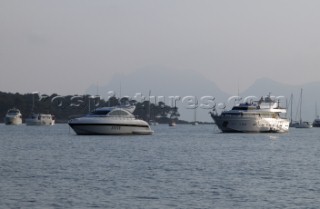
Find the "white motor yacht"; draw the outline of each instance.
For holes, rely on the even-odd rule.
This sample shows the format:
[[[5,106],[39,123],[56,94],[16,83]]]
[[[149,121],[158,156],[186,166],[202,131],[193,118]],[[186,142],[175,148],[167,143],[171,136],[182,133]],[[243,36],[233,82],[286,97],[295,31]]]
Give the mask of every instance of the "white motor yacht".
[[[173,126],[172,127],[176,126],[176,124],[175,120],[170,120],[169,122],[169,126]]]
[[[279,105],[279,100],[278,102],[274,100],[269,96],[264,98],[262,97],[259,101],[247,103],[241,103],[230,110],[224,111],[220,114],[215,111],[210,113],[212,117],[219,129],[223,132],[284,132],[288,132],[289,128],[289,120],[281,115],[286,113],[286,109],[280,108]]]
[[[318,118],[314,119],[314,120],[312,124],[313,127],[320,127],[320,119]]]
[[[317,102],[315,105],[315,114],[316,118],[314,120],[312,124],[312,127],[320,127],[320,119],[317,108]]]
[[[26,125],[54,125],[55,123],[55,119],[54,115],[48,114],[41,114],[32,113],[30,117],[25,120]]]
[[[301,121],[297,124],[296,124],[295,128],[312,128],[312,124],[310,122],[306,121]]]
[[[116,107],[104,107],[102,108],[98,108],[94,111],[87,115],[69,120],[68,124],[69,124],[72,129],[79,135],[106,135],[111,134],[109,135],[130,134],[141,134],[146,135],[154,133],[147,122],[142,120],[136,119],[132,113],[128,110],[124,108]]]
[[[19,109],[13,108],[14,109],[9,109],[4,119],[5,124],[8,125],[18,125],[22,124],[22,115]]]

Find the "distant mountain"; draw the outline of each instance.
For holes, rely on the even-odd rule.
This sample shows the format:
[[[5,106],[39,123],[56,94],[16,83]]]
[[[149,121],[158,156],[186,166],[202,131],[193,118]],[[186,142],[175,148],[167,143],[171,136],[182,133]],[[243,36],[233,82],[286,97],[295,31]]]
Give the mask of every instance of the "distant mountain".
[[[200,74],[194,71],[179,71],[161,66],[150,66],[137,70],[136,72],[126,75],[115,75],[110,82],[105,85],[97,87],[95,84],[89,87],[87,91],[88,94],[97,94],[97,90],[102,97],[107,98],[109,91],[114,91],[118,97],[121,90],[121,96],[130,96],[132,97],[138,93],[142,93],[145,97],[149,97],[149,91],[151,91],[151,96],[156,96],[158,97],[163,96],[166,104],[172,105],[169,99],[170,96],[179,96],[184,99],[187,96],[196,96],[199,101],[202,96],[213,96],[217,102],[225,101],[229,95],[220,90],[214,83]],[[183,104],[181,100],[176,103],[181,116],[180,119],[185,120],[192,121],[194,117],[194,110],[188,109],[186,108],[187,104],[185,99]],[[208,113],[211,110],[207,109],[197,108],[197,119],[201,121],[212,121]]]
[[[98,87],[93,85],[87,89],[87,93],[93,95],[97,94],[97,90],[102,97],[107,98],[109,91],[114,91],[118,97],[121,91],[121,96],[127,95],[132,97],[137,93],[141,93],[148,98],[150,90],[152,96],[163,96],[166,98],[165,103],[170,106],[168,96],[195,96],[199,99],[203,96],[213,96],[217,105],[222,102],[226,104],[226,108],[230,108],[234,103],[228,102],[228,98],[236,95],[229,95],[218,88],[215,83],[195,71],[180,71],[161,66],[150,66],[137,70],[136,72],[126,75],[115,75],[109,83]],[[270,94],[274,96],[285,96],[281,104],[289,106],[290,95],[293,94],[294,98],[293,103],[293,118],[298,119],[297,115],[298,109],[298,103],[300,95],[300,89],[303,88],[302,119],[312,122],[315,117],[315,103],[319,104],[319,114],[320,112],[320,100],[318,91],[320,90],[320,82],[314,82],[301,85],[291,85],[280,83],[269,78],[264,77],[256,80],[254,84],[244,91],[240,93],[240,97],[255,96],[258,98]],[[180,100],[177,104],[182,120],[193,121],[194,115],[194,110],[187,109],[186,105],[182,104]],[[197,120],[202,121],[212,121],[208,113],[211,110],[207,109],[197,108]],[[291,113],[289,109],[288,114]]]
[[[316,103],[320,105],[320,96],[319,92],[320,88],[320,82],[316,82],[308,83],[301,85],[289,85],[280,83],[268,78],[261,78],[254,81],[256,82],[243,92],[241,94],[242,97],[247,96],[255,96],[259,98],[266,95],[270,93],[274,96],[284,96],[287,100],[289,102],[292,93],[294,98],[293,101],[293,118],[299,119],[297,114],[301,88],[303,89],[302,98],[302,120],[309,120],[311,123],[315,117],[315,107]],[[291,111],[289,109],[288,113]],[[290,107],[290,104],[287,105]]]

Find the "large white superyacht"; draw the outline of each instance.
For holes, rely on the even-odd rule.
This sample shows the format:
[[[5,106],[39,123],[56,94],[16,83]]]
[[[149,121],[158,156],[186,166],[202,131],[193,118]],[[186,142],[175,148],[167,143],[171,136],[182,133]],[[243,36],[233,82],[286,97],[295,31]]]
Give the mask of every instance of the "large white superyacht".
[[[211,113],[210,111],[211,116],[220,130],[223,132],[277,132],[281,133],[284,132],[288,132],[289,128],[289,120],[283,115],[286,113],[286,109],[280,107],[279,102],[274,99],[272,99],[270,95],[262,98],[258,101],[246,102],[235,106],[230,110],[221,112],[219,115],[214,109]]]

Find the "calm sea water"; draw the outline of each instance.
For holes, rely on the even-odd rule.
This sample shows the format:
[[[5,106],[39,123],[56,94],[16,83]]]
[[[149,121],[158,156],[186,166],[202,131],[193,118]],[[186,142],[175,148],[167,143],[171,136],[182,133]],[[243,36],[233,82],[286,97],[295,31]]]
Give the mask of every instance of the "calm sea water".
[[[0,124],[0,208],[117,208],[121,209],[130,208],[280,208],[319,208],[320,202],[320,129],[291,129],[288,134],[222,134],[212,125],[178,125],[172,128],[166,125],[154,126],[155,134],[150,136],[77,136],[65,123],[49,127],[7,126]]]

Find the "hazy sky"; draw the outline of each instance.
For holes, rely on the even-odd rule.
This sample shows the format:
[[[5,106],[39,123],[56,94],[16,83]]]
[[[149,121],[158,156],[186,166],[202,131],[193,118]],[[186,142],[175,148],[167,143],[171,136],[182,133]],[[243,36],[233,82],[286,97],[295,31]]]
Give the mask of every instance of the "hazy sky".
[[[268,77],[287,84],[300,84],[313,81],[320,81],[320,29],[319,25],[320,15],[320,0],[267,0],[263,1],[249,0],[112,0],[0,0],[0,91],[19,92],[25,93],[35,91],[64,94],[82,93],[92,84],[102,85],[108,82],[115,73],[129,74],[140,68],[151,65],[160,65],[179,70],[194,70],[210,79],[226,92],[235,93],[238,85],[243,90],[260,77]]]

